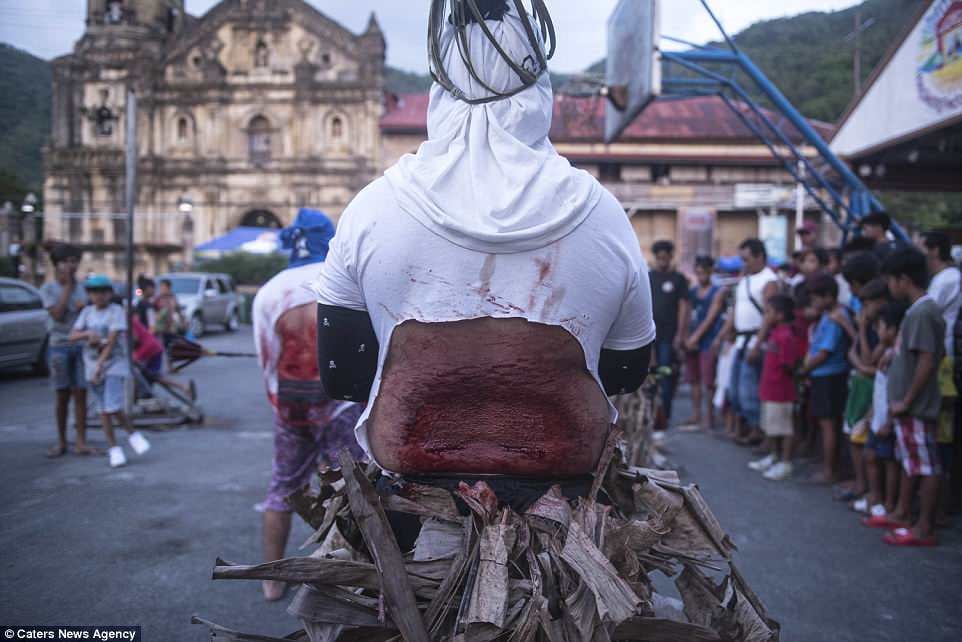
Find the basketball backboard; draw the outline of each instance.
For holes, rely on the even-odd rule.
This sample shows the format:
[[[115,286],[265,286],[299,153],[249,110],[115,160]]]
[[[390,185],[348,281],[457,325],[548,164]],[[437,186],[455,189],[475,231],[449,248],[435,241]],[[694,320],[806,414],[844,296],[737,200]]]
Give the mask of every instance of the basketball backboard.
[[[606,81],[608,101],[606,111],[605,141],[609,143],[617,139],[660,91],[661,85],[660,57],[657,52],[660,35],[658,0],[619,0],[608,21],[608,43]]]

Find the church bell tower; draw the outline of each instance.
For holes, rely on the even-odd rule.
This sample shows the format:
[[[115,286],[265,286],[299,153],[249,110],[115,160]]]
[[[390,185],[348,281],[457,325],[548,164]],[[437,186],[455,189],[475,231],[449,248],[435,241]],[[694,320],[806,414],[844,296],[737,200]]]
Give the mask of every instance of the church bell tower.
[[[183,26],[185,18],[184,0],[87,0],[86,32],[77,46],[88,55],[95,52],[109,53],[115,59],[126,51],[130,56],[157,53],[164,42],[176,35]]]

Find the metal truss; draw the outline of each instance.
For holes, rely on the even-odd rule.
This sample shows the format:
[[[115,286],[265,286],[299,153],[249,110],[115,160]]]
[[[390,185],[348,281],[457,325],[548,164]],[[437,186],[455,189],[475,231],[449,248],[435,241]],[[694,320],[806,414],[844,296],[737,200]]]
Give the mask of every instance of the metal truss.
[[[700,0],[723,36],[727,47],[705,46],[666,36],[661,39],[692,47],[685,51],[661,51],[661,60],[666,63],[660,99],[666,99],[696,96],[719,96],[747,128],[765,145],[784,168],[804,189],[809,196],[842,230],[844,240],[857,231],[858,220],[867,214],[884,211],[883,205],[850,168],[833,152],[819,134],[782,93],[729,37],[705,0]],[[778,117],[776,122],[770,111],[760,106],[738,80],[739,71],[744,74],[769,101]],[[811,161],[786,131],[786,124],[791,125],[804,142],[818,153],[818,163]],[[901,240],[908,240],[904,230],[893,221],[892,233]]]

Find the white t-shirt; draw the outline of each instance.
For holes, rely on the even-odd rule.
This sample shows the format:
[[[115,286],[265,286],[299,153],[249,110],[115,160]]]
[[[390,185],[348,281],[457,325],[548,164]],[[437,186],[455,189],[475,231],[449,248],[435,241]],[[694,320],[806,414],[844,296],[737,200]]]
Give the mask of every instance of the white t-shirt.
[[[484,317],[517,318],[562,327],[578,340],[584,350],[587,368],[601,387],[597,371],[601,348],[629,350],[644,346],[655,339],[648,272],[635,234],[619,202],[606,192],[581,225],[568,235],[541,248],[511,253],[491,254],[461,247],[433,232],[399,210],[392,187],[383,177],[365,188],[345,210],[316,286],[319,303],[369,312],[380,346],[378,370],[369,402],[355,430],[359,444],[370,453],[365,426],[380,387],[382,370],[394,327],[405,321],[446,322]],[[617,413],[610,407],[611,420],[616,421]]]
[[[311,286],[321,270],[320,262],[283,270],[259,289],[253,302],[252,315],[255,345],[269,395],[276,396],[278,388],[278,364],[281,354],[280,339],[275,330],[276,323],[284,313],[294,308],[315,303],[316,297]]]
[[[947,355],[953,355],[954,334],[953,329],[962,305],[962,292],[960,292],[960,284],[962,284],[962,273],[957,267],[951,266],[943,269],[932,277],[928,290],[929,296],[935,301],[942,313],[946,325],[945,346]]]
[[[851,287],[845,278],[840,274],[836,274],[834,278],[838,286],[838,292],[837,301],[843,306],[849,306],[851,303],[853,295]]]
[[[88,381],[92,381],[96,371],[96,364],[99,359],[101,351],[111,332],[117,332],[118,336],[105,363],[104,375],[129,377],[130,373],[127,356],[127,345],[126,341],[127,323],[125,309],[116,303],[112,303],[101,309],[93,305],[86,306],[81,312],[74,324],[73,329],[79,331],[95,331],[101,339],[101,346],[94,347],[84,342],[83,357],[86,376]]]
[[[873,394],[871,430],[874,434],[878,433],[888,420],[887,374],[880,368],[876,370],[874,381]]]
[[[736,333],[753,332],[760,329],[763,321],[764,297],[764,290],[770,282],[777,281],[778,277],[771,268],[767,267],[757,273],[744,276],[738,282],[735,292],[734,317],[734,326]],[[749,339],[744,335],[736,338],[736,346],[740,349],[746,346],[751,347],[757,342],[757,337],[753,336]]]

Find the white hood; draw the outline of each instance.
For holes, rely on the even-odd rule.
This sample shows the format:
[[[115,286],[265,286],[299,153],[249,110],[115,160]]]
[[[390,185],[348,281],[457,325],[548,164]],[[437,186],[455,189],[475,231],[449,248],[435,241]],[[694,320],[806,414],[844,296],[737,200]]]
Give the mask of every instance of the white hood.
[[[455,244],[476,251],[504,254],[539,249],[564,237],[582,223],[600,199],[603,190],[589,173],[575,169],[555,151],[548,138],[552,118],[553,94],[548,73],[543,73],[536,84],[511,97],[473,106],[457,99],[436,83],[432,86],[428,115],[428,139],[415,154],[406,155],[384,173],[393,188],[401,209],[432,231]],[[491,87],[503,92],[514,89],[521,81],[496,50],[478,24],[467,27],[471,58],[478,75]],[[487,21],[488,27],[511,58],[530,69],[535,56],[515,8],[500,21]],[[442,37],[442,59],[452,81],[471,99],[492,95],[470,76],[454,38],[455,30],[449,25]]]

